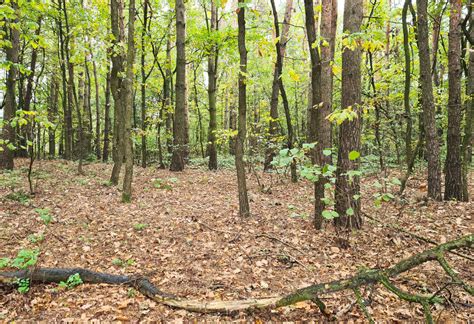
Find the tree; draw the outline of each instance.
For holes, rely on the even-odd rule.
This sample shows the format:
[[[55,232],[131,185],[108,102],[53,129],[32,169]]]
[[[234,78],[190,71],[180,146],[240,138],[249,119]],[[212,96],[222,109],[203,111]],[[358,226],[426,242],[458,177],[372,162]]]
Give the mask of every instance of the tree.
[[[235,163],[237,174],[238,191],[239,201],[239,212],[242,217],[246,217],[250,215],[250,210],[246,182],[246,178],[244,160],[244,146],[246,139],[246,120],[247,108],[246,104],[247,96],[246,92],[247,68],[247,58],[245,22],[245,0],[239,0],[238,3],[237,13],[238,19],[238,46],[240,61],[240,66],[238,78],[238,132],[235,144]]]
[[[276,54],[276,60],[274,68],[270,107],[270,121],[269,125],[270,135],[270,140],[267,147],[266,157],[264,165],[264,169],[267,170],[271,168],[271,163],[275,155],[275,146],[279,143],[276,139],[279,133],[278,120],[278,95],[281,94],[284,108],[288,134],[287,137],[287,146],[290,151],[293,147],[294,137],[294,133],[288,100],[282,77],[283,71],[283,65],[286,49],[286,45],[288,41],[288,36],[290,25],[293,2],[292,0],[287,0],[285,9],[285,13],[282,27],[282,31],[280,34],[280,29],[277,10],[276,8],[275,1],[271,0],[271,4],[274,21],[274,26],[276,42],[275,44]],[[290,167],[291,175],[293,183],[297,181],[296,166],[293,162]]]
[[[0,144],[0,169],[14,169],[13,153],[15,138],[15,132],[10,122],[15,115],[16,107],[16,90],[15,92],[18,69],[17,65],[19,60],[20,36],[20,31],[15,25],[19,20],[19,9],[17,1],[12,0],[9,4],[12,12],[4,27],[8,42],[5,42],[4,49],[6,53],[6,59],[8,63],[8,69],[6,81],[6,89],[3,116],[3,123]]]
[[[123,10],[123,0],[111,0],[110,4],[111,8],[111,30],[113,36],[111,54],[112,66],[110,78],[110,85],[112,94],[114,101],[114,113],[113,136],[113,150],[112,154],[114,163],[110,180],[112,184],[117,185],[118,183],[125,152],[124,151],[124,136],[125,122],[124,118],[125,100],[123,88],[125,69],[124,65],[125,59],[125,50],[120,46],[125,42]]]
[[[348,229],[355,228],[361,228],[362,224],[362,218],[360,208],[360,185],[359,175],[355,173],[358,169],[358,159],[360,154],[361,110],[361,71],[360,67],[361,55],[361,51],[357,44],[351,46],[347,45],[343,48],[342,59],[342,92],[341,105],[344,110],[355,113],[355,116],[345,119],[342,123],[339,130],[339,142],[337,168],[336,174],[335,205],[335,209],[339,216],[334,219],[336,227],[344,227]],[[364,0],[355,0],[353,1],[346,1],[344,5],[343,30],[350,37],[354,34],[359,32],[363,17]]]
[[[126,69],[126,78],[123,83],[124,93],[125,93],[124,122],[124,146],[125,172],[123,184],[122,202],[130,202],[132,194],[133,162],[133,154],[132,129],[131,121],[132,117],[133,95],[133,90],[134,74],[133,67],[135,59],[135,41],[134,37],[135,29],[134,25],[135,23],[135,0],[129,0],[129,11],[128,34],[127,46]]]
[[[208,163],[209,170],[217,170],[217,151],[216,142],[217,122],[217,118],[216,114],[217,110],[216,105],[217,101],[216,97],[217,85],[217,75],[218,55],[219,51],[218,46],[216,43],[215,35],[218,30],[218,7],[216,4],[215,0],[211,0],[211,13],[210,26],[208,26],[208,32],[211,37],[211,41],[210,52],[208,56],[208,92],[209,114],[208,144],[207,148],[207,152],[209,156],[209,165]]]
[[[431,73],[431,65],[429,44],[427,0],[417,0],[417,39],[419,54],[420,77],[421,95],[421,104],[423,112],[423,121],[425,132],[425,139],[426,153],[428,161],[428,197],[432,198],[436,200],[441,200],[441,174],[439,150],[439,145],[436,128],[435,111]]]
[[[332,110],[333,80],[332,63],[334,59],[336,30],[337,22],[337,0],[322,0],[321,7],[322,7],[321,20],[321,40],[319,45],[321,53],[321,77],[319,85],[320,89],[321,102],[317,112],[317,124],[318,130],[316,139],[317,143],[316,149],[317,151],[317,163],[322,167],[332,163],[331,154],[324,154],[324,150],[332,148],[331,139],[331,126],[327,118]],[[315,225],[316,229],[321,229],[323,220],[322,214],[325,208],[324,200],[325,196],[325,186],[327,182],[323,176],[316,181],[314,190],[315,200]]]
[[[463,200],[463,187],[461,145],[461,122],[462,118],[461,105],[461,14],[461,0],[451,0],[450,5],[448,59],[448,76],[449,88],[448,113],[447,150],[445,168],[445,186],[444,199],[449,200],[454,199],[459,200]]]
[[[176,0],[175,8],[176,12],[176,73],[175,96],[175,108],[173,128],[173,150],[170,168],[171,171],[183,171],[185,166],[185,160],[187,156],[188,131],[186,81],[186,54],[185,50],[186,32],[186,14],[184,0]]]

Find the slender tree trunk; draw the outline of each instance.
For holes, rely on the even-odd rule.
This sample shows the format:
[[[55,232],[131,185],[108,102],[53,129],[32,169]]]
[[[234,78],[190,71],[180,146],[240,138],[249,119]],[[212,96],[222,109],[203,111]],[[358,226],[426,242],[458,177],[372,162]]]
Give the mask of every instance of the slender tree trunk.
[[[58,81],[54,73],[51,76],[49,92],[48,99],[48,120],[51,122],[55,122],[57,119],[57,115],[58,111],[57,106],[58,106],[59,86]],[[55,128],[51,127],[48,131],[48,136],[49,156],[54,159],[56,150],[56,135]]]
[[[427,8],[428,4],[428,0],[417,0],[417,39],[419,51],[420,76],[421,94],[421,101],[423,112],[423,117],[425,133],[426,153],[428,161],[428,197],[432,198],[436,200],[441,200],[441,174],[439,150],[439,144],[436,127],[435,112],[435,108],[433,96],[433,88],[432,84],[430,59],[428,29],[428,13]]]
[[[146,95],[146,80],[147,78],[145,68],[145,61],[146,57],[145,44],[146,33],[148,24],[148,0],[144,0],[143,9],[143,26],[141,36],[141,128],[142,132],[141,139],[141,145],[142,167],[146,169],[147,163],[147,137],[146,135],[147,127],[146,114],[147,116]]]
[[[464,136],[462,140],[462,145],[463,171],[463,201],[469,201],[469,190],[468,192],[469,184],[468,178],[469,172],[469,166],[471,162],[472,154],[473,125],[474,123],[474,48],[471,42],[474,38],[474,15],[474,1],[470,0],[469,4],[471,7],[469,20],[471,28],[470,29],[470,37],[471,41],[467,41],[468,45],[467,48],[469,55],[469,65],[467,69],[466,78],[467,79],[466,90],[468,97],[466,104],[466,113],[464,131]]]
[[[111,91],[114,101],[114,113],[113,136],[113,149],[112,153],[114,164],[110,180],[112,184],[117,185],[118,183],[125,152],[124,151],[124,123],[125,105],[123,91],[123,86],[125,70],[124,64],[125,58],[123,51],[120,50],[120,46],[125,42],[123,10],[123,0],[111,0],[111,27],[114,38],[112,42],[112,67],[110,79],[110,85]]]
[[[453,199],[462,200],[463,196],[463,187],[461,145],[461,121],[462,119],[461,88],[461,13],[462,8],[461,0],[450,0],[449,44],[448,53],[448,76],[449,88],[448,111],[447,148],[444,200],[449,200]]]
[[[283,68],[283,63],[286,50],[286,44],[288,41],[288,34],[290,25],[293,2],[292,0],[287,0],[285,10],[282,32],[280,33],[280,29],[277,10],[274,0],[272,0],[271,3],[274,21],[275,38],[277,39],[275,46],[277,56],[274,68],[274,73],[272,87],[272,92],[270,106],[270,120],[269,127],[270,139],[266,151],[266,156],[264,166],[264,170],[268,170],[272,168],[271,163],[275,156],[278,143],[277,137],[281,131],[279,128],[278,117],[278,96],[280,92],[281,94],[285,113],[285,117],[287,125],[288,134],[287,139],[287,148],[293,149],[294,135],[288,101],[282,78]],[[292,181],[297,182],[296,166],[293,162],[290,167]]]
[[[321,40],[320,44],[321,58],[321,73],[320,86],[321,104],[318,110],[318,115],[317,119],[318,123],[317,142],[317,163],[321,166],[332,164],[332,156],[323,154],[323,150],[331,148],[331,127],[330,123],[326,118],[331,113],[332,107],[333,80],[332,63],[334,59],[337,18],[337,0],[322,0],[321,29]],[[325,193],[325,186],[328,180],[321,176],[316,182],[314,189],[315,201],[314,205],[315,209],[315,220],[314,224],[316,229],[321,229],[323,221],[322,213],[326,207],[324,203]]]
[[[92,139],[93,131],[92,127],[93,123],[92,119],[91,96],[91,81],[89,67],[87,61],[87,57],[84,64],[85,74],[84,101],[83,105],[84,109],[85,123],[84,127],[85,131],[84,138],[84,156],[86,157],[92,153]]]
[[[238,191],[239,199],[239,213],[242,217],[246,217],[250,216],[250,210],[246,183],[246,179],[244,159],[244,147],[246,139],[246,121],[247,107],[246,102],[247,98],[246,93],[247,65],[246,33],[245,28],[245,8],[243,5],[245,0],[238,0],[239,6],[237,10],[238,20],[238,47],[240,59],[240,68],[238,80],[238,87],[239,91],[238,102],[238,133],[235,145],[235,164],[237,172]]]
[[[165,128],[166,136],[166,142],[167,150],[168,154],[172,154],[173,150],[173,141],[172,129],[174,110],[172,104],[172,77],[173,79],[171,68],[171,43],[169,35],[167,38],[166,56],[165,77],[163,81],[164,96],[166,109],[166,130]]]
[[[64,132],[63,130],[64,144],[64,158],[68,160],[72,159],[72,144],[73,140],[72,113],[71,107],[69,104],[69,95],[67,84],[67,70],[65,50],[65,44],[66,42],[63,27],[63,1],[59,0],[58,5],[58,18],[57,20],[59,32],[60,54],[60,64],[62,79],[62,96],[63,118],[64,122],[63,124]]]
[[[128,35],[127,46],[127,51],[126,78],[124,81],[123,88],[125,95],[125,99],[124,116],[125,120],[124,125],[125,126],[124,137],[125,167],[125,172],[123,185],[122,202],[131,202],[132,193],[133,163],[134,156],[133,155],[132,128],[131,119],[132,119],[133,91],[134,73],[133,68],[135,57],[135,42],[134,38],[135,28],[134,26],[135,22],[135,0],[129,0],[129,7]]]
[[[174,136],[173,145],[173,151],[170,168],[171,171],[183,171],[185,166],[186,153],[188,149],[187,146],[188,141],[187,137],[188,133],[187,118],[186,78],[186,55],[185,51],[186,29],[186,18],[185,5],[183,0],[176,0],[176,53],[176,86],[175,94],[176,98],[174,118],[173,131]]]
[[[104,121],[104,136],[103,134],[104,140],[102,158],[103,162],[107,162],[109,158],[110,135],[110,105],[111,107],[110,100],[110,91],[111,85],[110,87],[111,79],[110,70],[108,70],[106,76],[105,102]]]
[[[3,143],[0,147],[0,170],[4,169],[8,169],[10,170],[14,168],[13,151],[9,147],[9,145],[13,145],[15,140],[15,132],[9,121],[15,116],[16,106],[16,97],[15,92],[17,76],[18,73],[17,66],[19,60],[20,34],[19,29],[12,25],[19,23],[18,22],[19,17],[17,16],[8,22],[9,26],[5,27],[5,36],[10,42],[12,46],[5,47],[6,59],[9,64],[6,80],[6,88],[3,112],[3,118],[4,122],[1,137]],[[10,8],[15,12],[15,15],[19,15],[19,9],[16,1],[12,0],[9,4]]]
[[[407,15],[409,7],[411,4],[411,0],[405,0],[405,1],[402,11],[403,46],[404,48],[405,68],[404,98],[404,116],[406,121],[405,142],[405,161],[407,165],[407,173],[410,175],[411,171],[409,167],[412,155],[412,121],[410,101],[411,77],[411,59],[409,41],[409,35],[407,19]]]
[[[360,180],[358,175],[350,176],[349,172],[358,170],[359,166],[359,159],[350,158],[351,152],[360,152],[361,119],[362,119],[360,106],[361,102],[361,70],[360,66],[361,58],[361,51],[358,47],[351,49],[347,47],[343,49],[342,58],[342,93],[341,104],[343,109],[347,109],[350,107],[357,113],[357,117],[352,120],[346,120],[342,122],[339,132],[339,139],[338,160],[337,164],[335,197],[336,202],[335,209],[339,216],[334,219],[336,226],[349,229],[362,227],[362,217],[360,209]],[[344,16],[343,29],[346,33],[353,34],[359,32],[363,17],[364,0],[354,0],[352,1],[346,1],[344,7]]]
[[[235,107],[235,101],[231,99],[229,110],[229,128],[231,131],[233,133],[237,131],[237,113]],[[232,135],[229,139],[229,152],[231,155],[235,155],[236,137]],[[233,99],[234,92],[232,88],[230,91],[229,97]]]
[[[208,57],[208,91],[209,113],[208,145],[207,150],[209,157],[209,165],[208,163],[209,170],[216,170],[218,165],[217,162],[216,134],[217,128],[217,113],[216,102],[217,76],[218,54],[218,49],[217,44],[213,44],[210,55]],[[215,0],[211,0],[211,13],[210,28],[209,32],[210,34],[218,32],[218,7]]]
[[[100,103],[99,96],[100,98],[99,87],[99,83],[96,63],[94,59],[92,56],[94,81],[95,91],[95,103],[96,113],[95,136],[95,151],[96,157],[99,161],[101,158],[101,144],[100,117]]]

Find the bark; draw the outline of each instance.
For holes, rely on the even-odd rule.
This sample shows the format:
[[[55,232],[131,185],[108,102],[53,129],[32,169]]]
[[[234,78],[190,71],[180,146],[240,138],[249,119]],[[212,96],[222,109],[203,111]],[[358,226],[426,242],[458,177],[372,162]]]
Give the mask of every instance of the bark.
[[[218,166],[217,159],[216,134],[217,128],[217,109],[216,105],[217,101],[216,95],[217,87],[217,70],[219,49],[217,44],[212,44],[210,54],[208,57],[208,92],[209,114],[208,144],[207,148],[207,152],[209,156],[209,165],[208,163],[209,170],[216,170]],[[218,7],[215,0],[211,0],[211,11],[210,28],[207,32],[211,35],[218,31]]]
[[[84,136],[84,156],[86,157],[92,153],[92,141],[93,131],[92,127],[93,127],[92,115],[91,98],[91,80],[89,68],[88,63],[86,58],[84,62],[85,77],[84,92],[84,102],[83,106],[84,110],[84,131],[85,129]]]
[[[31,102],[33,98],[34,82],[36,72],[36,68],[38,56],[38,51],[39,47],[34,47],[31,52],[30,69],[29,67],[30,72],[26,78],[26,87],[24,99],[21,108],[25,111],[31,111]],[[19,140],[20,144],[18,148],[17,156],[22,157],[27,157],[28,153],[28,148],[27,141],[33,141],[34,139],[30,137],[31,133],[30,129],[32,125],[29,123],[23,127],[19,130],[22,134]],[[41,32],[42,22],[42,16],[40,16],[37,22],[38,26],[35,32],[35,37],[39,37]]]
[[[53,73],[51,76],[49,92],[48,99],[48,120],[51,122],[55,122],[57,119],[58,109],[59,85],[56,77]],[[48,131],[48,146],[49,156],[54,159],[56,152],[56,129],[52,126]]]
[[[359,289],[362,287],[379,283],[402,300],[421,304],[424,308],[426,319],[432,318],[428,305],[446,302],[445,298],[436,295],[432,296],[416,295],[403,291],[395,286],[392,281],[395,277],[427,262],[434,261],[439,263],[446,275],[450,277],[453,283],[460,286],[470,295],[474,296],[474,288],[464,281],[461,278],[446,260],[445,254],[463,248],[470,248],[474,246],[474,235],[467,235],[456,240],[448,242],[402,260],[389,268],[365,269],[348,278],[310,285],[286,295],[268,298],[256,298],[244,300],[212,301],[189,300],[165,292],[156,287],[148,278],[141,276],[116,275],[97,272],[81,268],[37,268],[8,272],[0,272],[0,288],[15,287],[18,283],[18,279],[28,279],[31,284],[45,284],[65,282],[71,276],[78,274],[84,284],[102,284],[127,285],[139,291],[144,295],[158,303],[179,309],[200,313],[227,313],[245,310],[254,310],[260,308],[275,308],[282,307],[305,301],[313,301],[325,315],[325,306],[320,297],[344,290],[353,290],[358,304],[371,322],[372,320],[365,308]]]
[[[238,132],[235,145],[235,163],[237,174],[238,191],[239,201],[239,213],[242,217],[246,217],[250,216],[250,210],[246,183],[246,179],[244,159],[244,147],[246,139],[246,121],[247,107],[246,103],[247,97],[246,93],[247,67],[247,58],[245,22],[245,11],[244,0],[238,0],[239,6],[237,10],[238,22],[238,46],[240,61],[240,69],[238,79],[238,88],[239,92],[238,97]]]
[[[472,143],[473,135],[474,113],[474,49],[471,41],[474,39],[474,14],[473,16],[474,1],[470,0],[470,6],[471,10],[468,11],[468,15],[465,20],[470,22],[470,32],[467,49],[469,50],[469,65],[466,69],[467,71],[466,76],[467,81],[466,90],[468,97],[466,104],[466,113],[464,131],[464,136],[462,140],[463,174],[463,201],[469,201],[469,193],[468,189],[469,183],[468,184],[469,167],[472,157]]]
[[[147,77],[145,69],[145,61],[146,57],[145,44],[146,33],[148,24],[148,0],[144,0],[143,9],[143,26],[141,34],[141,129],[142,133],[141,138],[141,149],[142,167],[146,169],[147,163],[147,137],[146,135],[147,127],[146,114],[147,116],[146,93],[146,83]]]
[[[100,119],[100,102],[99,83],[96,63],[93,56],[92,57],[92,52],[91,52],[93,67],[94,82],[95,90],[95,105],[96,111],[95,136],[95,153],[97,160],[101,160],[101,142]]]
[[[129,11],[128,30],[126,66],[126,78],[123,85],[123,91],[125,95],[124,119],[124,146],[125,168],[125,172],[123,185],[122,202],[131,202],[132,193],[133,163],[134,156],[133,155],[132,128],[131,119],[132,121],[133,91],[134,73],[133,68],[135,57],[135,41],[134,37],[135,31],[135,0],[129,0]]]
[[[321,29],[321,40],[320,44],[321,58],[321,71],[320,88],[321,102],[317,112],[317,124],[318,130],[316,139],[317,143],[316,149],[317,151],[317,162],[320,167],[327,165],[332,164],[332,158],[323,154],[323,150],[332,148],[331,127],[330,123],[326,118],[331,113],[332,109],[333,77],[332,68],[331,64],[334,59],[336,30],[337,24],[337,0],[322,0]],[[323,201],[325,197],[325,185],[328,181],[324,177],[320,177],[315,183],[314,190],[315,201],[314,206],[315,213],[314,224],[316,229],[321,229],[323,221],[322,213],[325,209],[325,205]]]
[[[176,73],[175,96],[175,107],[173,129],[173,150],[170,168],[171,171],[183,171],[184,169],[187,156],[188,131],[186,87],[186,55],[185,51],[186,31],[186,14],[184,0],[176,0],[175,9],[176,7]]]
[[[104,136],[103,134],[104,140],[102,158],[103,162],[107,162],[109,158],[110,135],[110,105],[111,107],[110,100],[110,89],[111,79],[110,70],[108,70],[106,76],[105,100],[104,121]]]
[[[449,84],[448,113],[447,148],[445,175],[445,186],[444,199],[449,200],[454,199],[458,200],[463,200],[463,184],[462,167],[461,144],[461,122],[462,118],[461,89],[461,11],[461,0],[450,0],[450,7],[449,37],[448,60],[448,80]]]
[[[409,168],[412,155],[412,121],[410,101],[411,77],[411,59],[409,41],[409,35],[407,19],[408,9],[411,4],[411,0],[405,0],[405,1],[402,11],[403,46],[404,48],[405,70],[404,97],[404,117],[406,121],[405,142],[405,161],[407,165],[407,174],[411,173],[411,169]]]
[[[419,53],[420,76],[421,96],[421,104],[423,112],[423,124],[425,132],[425,137],[426,153],[428,161],[428,197],[437,200],[441,200],[441,171],[439,158],[439,144],[436,127],[435,112],[435,108],[433,96],[433,90],[431,74],[430,53],[428,39],[428,13],[427,8],[428,4],[428,0],[417,0],[417,38]]]
[[[229,108],[229,129],[233,132],[237,131],[237,113],[235,107],[234,101],[231,99],[230,105]],[[231,155],[235,155],[235,136],[231,136],[229,140],[229,152]],[[233,99],[233,89],[231,89],[230,92],[229,97]]]
[[[279,128],[278,113],[278,95],[281,94],[284,108],[288,134],[287,139],[287,147],[292,150],[294,139],[294,133],[288,101],[282,77],[283,69],[283,64],[286,51],[286,45],[288,41],[288,36],[293,6],[293,0],[287,0],[285,9],[285,13],[281,33],[279,23],[277,9],[274,1],[272,0],[271,3],[274,22],[275,37],[277,40],[275,47],[277,56],[274,68],[274,74],[272,88],[272,94],[270,106],[270,122],[269,126],[270,140],[266,152],[266,157],[264,165],[264,170],[271,170],[271,163],[276,154],[278,143],[277,137],[281,132]],[[290,167],[292,181],[297,182],[296,164],[292,163]]]
[[[361,102],[361,71],[360,67],[361,57],[361,52],[360,48],[349,49],[347,47],[343,49],[342,58],[342,93],[341,104],[343,109],[347,109],[350,107],[358,114],[352,121],[347,119],[342,122],[339,131],[339,142],[337,168],[336,174],[335,205],[335,210],[340,215],[333,220],[337,227],[343,227],[347,229],[357,228],[361,228],[362,224],[362,216],[360,210],[360,181],[359,176],[350,177],[347,172],[359,170],[359,159],[353,160],[348,159],[350,152],[355,151],[360,152],[361,114],[360,106]],[[363,17],[364,0],[353,0],[355,1],[345,2],[344,9],[344,17],[343,30],[350,34],[359,32]]]
[[[169,35],[167,39],[166,56],[166,61],[165,74],[166,76],[163,80],[163,84],[164,98],[166,109],[166,140],[167,152],[171,155],[173,150],[172,133],[173,114],[174,110],[172,104],[173,100],[172,99],[172,84],[173,78],[171,68],[171,43]]]
[[[125,42],[123,10],[123,4],[122,0],[111,0],[111,27],[114,38],[112,42],[112,53],[111,57],[112,63],[112,67],[110,81],[111,92],[114,100],[114,113],[113,136],[113,149],[112,153],[114,164],[110,180],[112,184],[117,185],[118,183],[124,157],[124,123],[125,105],[123,87],[125,68],[124,64],[125,60],[125,51],[119,46]]]
[[[62,79],[62,96],[63,118],[63,128],[61,144],[62,144],[64,139],[64,153],[60,149],[60,154],[63,155],[66,160],[72,159],[72,112],[68,103],[67,76],[67,72],[65,50],[65,37],[63,27],[63,17],[62,8],[63,2],[60,0],[58,3],[58,15],[57,22],[59,33],[59,43],[60,47],[59,50],[61,75]]]
[[[9,121],[15,116],[16,106],[16,81],[18,72],[17,65],[19,61],[20,33],[18,29],[12,26],[4,27],[6,36],[12,45],[4,48],[7,62],[9,62],[9,66],[6,79],[6,87],[3,112],[3,123],[1,135],[1,139],[3,143],[0,147],[0,170],[4,169],[8,169],[10,170],[14,168],[14,152],[9,148],[7,144],[13,145],[15,140],[15,131]],[[9,5],[16,15],[20,15],[17,1],[11,1]],[[7,23],[11,24],[18,24],[19,17],[17,16]]]

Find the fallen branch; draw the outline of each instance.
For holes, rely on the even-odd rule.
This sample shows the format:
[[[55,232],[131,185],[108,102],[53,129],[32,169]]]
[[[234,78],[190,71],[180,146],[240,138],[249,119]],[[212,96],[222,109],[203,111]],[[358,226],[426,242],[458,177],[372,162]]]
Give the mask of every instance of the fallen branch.
[[[282,307],[309,300],[315,302],[319,308],[325,312],[326,307],[319,296],[346,290],[352,290],[355,294],[359,305],[364,313],[369,316],[361,298],[360,287],[376,283],[380,283],[403,300],[422,304],[427,321],[432,321],[429,304],[444,303],[444,298],[435,294],[431,296],[416,295],[405,292],[395,286],[390,279],[421,264],[430,261],[438,261],[442,267],[451,278],[455,282],[464,288],[469,294],[473,295],[473,288],[463,281],[451,267],[443,256],[447,252],[474,245],[474,234],[439,245],[433,248],[403,260],[391,267],[384,269],[368,269],[362,271],[350,278],[312,285],[282,297],[277,297],[229,301],[204,301],[183,299],[160,290],[153,285],[150,280],[144,277],[139,277],[101,273],[79,268],[70,269],[50,268],[39,268],[10,272],[0,272],[0,285],[15,285],[18,279],[29,279],[31,283],[58,283],[66,280],[72,275],[78,273],[84,283],[95,283],[118,284],[131,286],[156,302],[173,307],[190,311],[203,313],[218,312],[222,313],[259,308],[267,308]]]

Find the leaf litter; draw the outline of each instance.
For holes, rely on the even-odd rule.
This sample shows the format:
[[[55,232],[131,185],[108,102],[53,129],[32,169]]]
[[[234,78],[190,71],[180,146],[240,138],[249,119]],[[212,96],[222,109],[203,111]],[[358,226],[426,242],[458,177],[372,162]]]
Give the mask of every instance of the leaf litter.
[[[212,172],[197,168],[178,173],[152,168],[135,168],[132,204],[120,203],[120,189],[107,184],[111,164],[88,164],[85,176],[77,176],[75,163],[64,161],[39,161],[34,165],[43,175],[37,182],[37,194],[26,203],[5,198],[13,189],[0,186],[0,257],[14,257],[20,249],[37,247],[41,251],[37,265],[41,267],[81,267],[104,272],[147,276],[163,290],[189,299],[224,300],[278,296],[312,284],[348,277],[362,268],[379,268],[388,266],[431,246],[383,224],[393,224],[418,235],[441,243],[473,232],[474,203],[427,201],[418,199],[424,189],[423,174],[410,181],[404,197],[375,208],[369,198],[363,198],[363,211],[381,223],[366,219],[363,229],[349,234],[349,248],[341,248],[333,227],[328,222],[322,232],[314,230],[311,217],[295,217],[295,215],[312,215],[312,185],[304,181],[294,184],[284,177],[274,178],[271,193],[260,192],[255,176],[248,175],[252,217],[245,219],[239,218],[235,174],[231,169]],[[225,314],[198,314],[163,306],[126,287],[101,285],[82,285],[70,290],[58,290],[56,285],[34,285],[26,295],[14,291],[0,296],[0,321],[56,321],[71,322],[96,320],[125,321],[267,321],[328,320],[315,305],[305,302],[279,309]],[[379,285],[364,290],[368,311],[375,320],[384,321],[423,320],[423,313],[420,307],[402,301]],[[449,281],[438,265],[429,262],[397,278],[396,284],[405,290],[433,294]],[[471,321],[474,299],[455,287],[448,287],[451,305],[432,307],[435,320]],[[365,320],[350,291],[320,297],[338,320]],[[470,284],[474,281],[473,263],[450,254],[449,260]],[[50,224],[44,224],[35,212],[35,208],[48,209],[53,218]],[[45,235],[43,240],[33,243],[27,237],[39,233]],[[28,190],[25,179],[13,191]],[[260,174],[260,181],[270,182],[270,175]],[[26,168],[27,160],[18,160],[19,168]],[[364,191],[363,197],[371,197],[373,188]],[[369,177],[362,181],[368,183],[374,180]]]

